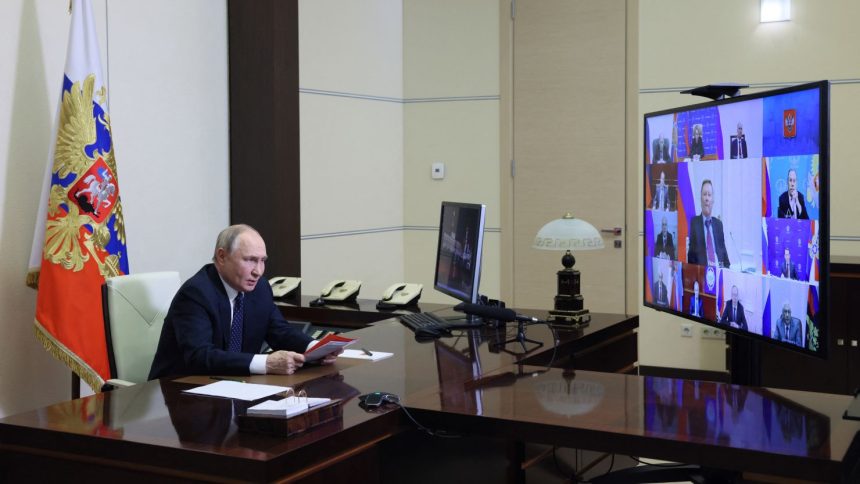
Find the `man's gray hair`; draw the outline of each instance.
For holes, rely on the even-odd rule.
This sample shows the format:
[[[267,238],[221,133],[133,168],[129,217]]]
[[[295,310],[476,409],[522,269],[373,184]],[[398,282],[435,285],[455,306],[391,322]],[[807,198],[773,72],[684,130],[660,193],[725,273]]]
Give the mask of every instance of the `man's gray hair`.
[[[239,236],[247,231],[251,231],[258,233],[253,227],[245,224],[236,224],[223,229],[217,236],[215,249],[213,253],[213,262],[214,260],[218,249],[223,249],[228,253],[232,253],[235,249],[237,245]]]

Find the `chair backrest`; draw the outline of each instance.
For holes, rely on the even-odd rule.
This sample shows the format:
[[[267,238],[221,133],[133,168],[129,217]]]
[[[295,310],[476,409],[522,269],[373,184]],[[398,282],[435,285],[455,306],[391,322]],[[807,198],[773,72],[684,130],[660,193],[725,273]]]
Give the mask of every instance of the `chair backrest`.
[[[180,285],[179,272],[153,272],[114,277],[106,281],[103,287],[103,305],[106,335],[111,377],[135,383],[141,383],[146,381],[154,357],[164,320],[170,304]]]

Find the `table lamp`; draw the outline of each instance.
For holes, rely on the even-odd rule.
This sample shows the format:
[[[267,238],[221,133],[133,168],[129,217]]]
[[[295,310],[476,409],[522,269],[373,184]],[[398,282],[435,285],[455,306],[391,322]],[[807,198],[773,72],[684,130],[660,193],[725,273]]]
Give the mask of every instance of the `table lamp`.
[[[546,250],[566,251],[561,260],[564,269],[557,272],[558,281],[557,294],[554,299],[554,309],[549,311],[550,316],[548,320],[554,323],[580,327],[586,326],[591,319],[588,310],[583,307],[584,300],[580,292],[580,271],[573,269],[575,261],[572,251],[601,249],[605,246],[603,240],[598,230],[588,222],[574,217],[571,213],[567,213],[560,219],[554,220],[544,225],[538,232],[532,247],[537,249]]]

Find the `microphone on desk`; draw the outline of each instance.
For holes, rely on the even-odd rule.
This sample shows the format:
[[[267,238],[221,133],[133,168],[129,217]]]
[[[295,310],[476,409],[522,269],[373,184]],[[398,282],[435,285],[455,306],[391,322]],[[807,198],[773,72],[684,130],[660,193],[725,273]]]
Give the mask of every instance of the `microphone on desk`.
[[[502,321],[518,321],[536,323],[541,321],[537,318],[518,314],[514,311],[510,309],[497,307],[466,303],[460,303],[454,307],[455,310],[463,312],[469,315],[474,315],[486,319]]]

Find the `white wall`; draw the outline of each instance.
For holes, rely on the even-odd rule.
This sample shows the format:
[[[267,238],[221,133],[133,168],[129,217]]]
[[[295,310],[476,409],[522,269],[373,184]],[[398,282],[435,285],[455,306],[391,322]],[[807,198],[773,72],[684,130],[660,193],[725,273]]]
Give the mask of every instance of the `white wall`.
[[[855,161],[860,157],[860,147],[854,141],[857,126],[854,114],[860,107],[860,52],[854,46],[860,45],[860,32],[856,27],[856,20],[860,15],[860,3],[849,0],[830,1],[796,0],[792,1],[792,21],[767,24],[759,24],[759,3],[740,0],[709,2],[702,0],[641,0],[639,8],[639,80],[640,96],[638,134],[638,146],[642,146],[642,114],[657,110],[699,102],[704,99],[677,94],[680,89],[718,82],[739,82],[754,86],[746,92],[823,79],[836,81],[831,90],[831,252],[840,255],[860,255],[860,195],[854,187],[860,175],[860,168]],[[680,324],[685,321],[640,306],[639,363],[646,365],[723,370],[725,365],[722,341],[699,339],[703,326],[694,325],[694,338],[680,338]],[[638,187],[642,187],[642,167],[638,163]]]
[[[119,183],[126,219],[131,272],[178,270],[185,279],[210,258],[216,232],[228,223],[228,120],[226,3],[203,0],[128,2],[94,0],[95,21],[109,87],[110,111],[117,158]],[[51,0],[6,0],[0,4],[0,100],[0,231],[0,335],[0,417],[69,398],[71,372],[45,352],[32,333],[36,293],[24,285],[43,175],[61,86],[69,26],[68,3]]]

